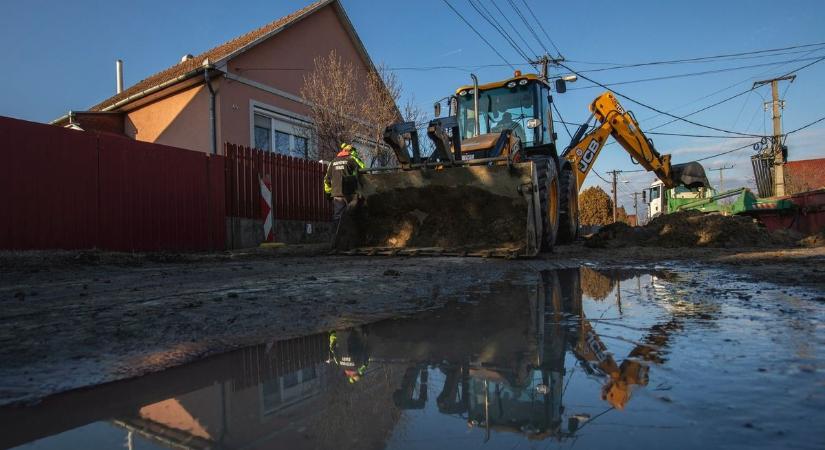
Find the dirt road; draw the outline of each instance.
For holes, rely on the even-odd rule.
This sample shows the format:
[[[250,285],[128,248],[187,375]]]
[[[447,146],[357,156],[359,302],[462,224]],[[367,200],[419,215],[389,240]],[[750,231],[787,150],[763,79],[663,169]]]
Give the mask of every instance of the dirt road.
[[[0,258],[0,404],[31,401],[56,392],[142,375],[214,354],[275,339],[281,339],[421,312],[490,288],[491,283],[504,279],[516,282],[541,270],[591,263],[600,266],[676,266],[699,271],[708,265],[726,268],[732,280],[743,277],[788,286],[808,288],[798,296],[825,302],[825,249],[793,249],[768,252],[689,249],[663,255],[662,250],[625,248],[602,251],[571,245],[544,259],[506,261],[493,259],[356,257],[243,255],[204,255],[166,258],[92,254],[6,255]]]
[[[822,300],[825,301],[825,247],[806,248],[802,247],[733,249],[693,247],[686,248],[625,247],[621,248],[599,249],[586,248],[582,245],[572,245],[558,248],[555,254],[549,257],[562,260],[584,261],[606,265],[643,264],[654,264],[701,265],[723,268],[753,281],[763,281],[785,286],[803,286],[819,290],[823,295]]]

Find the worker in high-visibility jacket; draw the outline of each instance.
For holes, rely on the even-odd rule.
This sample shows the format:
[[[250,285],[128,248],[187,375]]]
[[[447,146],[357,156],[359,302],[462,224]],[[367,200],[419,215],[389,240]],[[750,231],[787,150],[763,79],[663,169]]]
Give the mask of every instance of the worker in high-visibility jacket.
[[[361,380],[366,374],[369,363],[369,348],[366,335],[366,331],[361,328],[352,328],[352,329],[340,332],[341,336],[339,338],[339,332],[333,331],[329,333],[329,351],[330,357],[328,361],[337,365],[342,369],[345,376],[351,385]]]
[[[357,184],[357,170],[365,168],[364,162],[360,159],[356,149],[350,144],[342,143],[339,152],[329,166],[324,181],[324,192],[333,198],[334,213],[333,217],[336,228],[348,205],[352,200],[356,190]]]

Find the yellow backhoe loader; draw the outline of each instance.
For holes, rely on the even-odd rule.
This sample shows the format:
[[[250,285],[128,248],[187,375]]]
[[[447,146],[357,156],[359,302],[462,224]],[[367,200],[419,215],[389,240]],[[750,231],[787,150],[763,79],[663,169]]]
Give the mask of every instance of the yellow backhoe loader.
[[[447,117],[440,117],[440,102],[436,106],[436,118],[428,123],[427,134],[433,149],[425,156],[420,147],[415,123],[405,121],[386,128],[383,138],[394,152],[398,162],[398,167],[367,169],[359,172],[357,197],[341,221],[335,244],[336,251],[352,254],[424,255],[428,254],[509,257],[534,256],[541,251],[550,251],[555,244],[575,240],[578,227],[577,193],[609,135],[613,136],[642,167],[655,173],[667,186],[707,184],[703,168],[697,163],[671,167],[669,155],[660,155],[640,129],[632,114],[624,110],[611,93],[603,93],[589,106],[593,116],[600,124],[588,133],[590,119],[578,131],[565,151],[559,154],[553,124],[551,85],[546,75],[523,74],[517,70],[512,78],[480,85],[475,75],[471,75],[474,84],[458,88],[448,101],[449,109]],[[564,78],[554,82],[555,92],[562,93],[566,90]]]

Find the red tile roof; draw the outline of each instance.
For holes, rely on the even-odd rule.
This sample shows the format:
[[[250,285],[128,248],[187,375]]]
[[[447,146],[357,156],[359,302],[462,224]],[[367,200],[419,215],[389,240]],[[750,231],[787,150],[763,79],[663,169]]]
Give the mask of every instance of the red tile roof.
[[[131,86],[120,93],[103,101],[88,110],[93,111],[99,111],[141,92],[177,78],[201,70],[204,60],[208,58],[213,64],[266,37],[271,33],[285,26],[290,25],[305,15],[321,7],[331,3],[336,0],[320,0],[301,9],[202,53],[191,59],[186,60],[155,74]]]

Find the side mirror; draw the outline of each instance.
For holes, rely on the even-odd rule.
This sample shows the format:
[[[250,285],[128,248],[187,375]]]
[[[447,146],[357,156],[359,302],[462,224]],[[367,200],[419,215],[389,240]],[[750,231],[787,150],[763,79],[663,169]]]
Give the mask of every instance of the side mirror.
[[[434,115],[436,118],[441,116],[441,104],[440,102],[436,102],[435,104],[434,102]]]
[[[557,93],[562,94],[566,92],[566,81],[563,79],[556,79],[555,82],[555,89]]]

